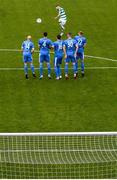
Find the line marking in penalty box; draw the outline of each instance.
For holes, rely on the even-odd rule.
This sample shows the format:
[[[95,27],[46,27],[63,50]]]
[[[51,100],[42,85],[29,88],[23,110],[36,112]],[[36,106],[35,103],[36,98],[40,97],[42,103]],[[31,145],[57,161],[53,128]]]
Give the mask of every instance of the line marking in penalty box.
[[[117,69],[117,67],[85,67],[85,69],[90,70],[101,70],[108,69],[106,70],[111,69]],[[22,71],[25,69],[23,68],[6,68],[2,67],[4,68],[0,68],[0,71]],[[39,70],[39,68],[35,68],[35,70]],[[54,68],[50,68],[53,70],[54,70]],[[63,70],[64,70],[64,68],[60,68]],[[72,68],[68,68],[71,70],[72,70]],[[43,68],[46,69],[47,71],[47,68]],[[30,69],[30,68],[29,67],[29,69]],[[80,69],[80,68],[79,67],[79,69]]]
[[[96,59],[110,61],[117,62],[117,59],[108,58],[104,57],[101,57],[89,55],[85,55],[85,57],[93,59]],[[0,49],[0,52],[21,52],[21,50],[15,49],[2,49],[4,48]],[[37,53],[39,53],[39,51],[37,50],[34,51]],[[54,53],[52,52],[51,52],[52,54]]]

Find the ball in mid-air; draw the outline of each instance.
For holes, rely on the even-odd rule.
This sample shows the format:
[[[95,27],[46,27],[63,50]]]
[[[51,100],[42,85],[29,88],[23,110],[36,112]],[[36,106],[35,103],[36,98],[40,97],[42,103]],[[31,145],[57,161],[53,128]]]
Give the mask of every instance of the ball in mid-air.
[[[42,19],[41,18],[37,18],[36,22],[38,23],[42,23]]]

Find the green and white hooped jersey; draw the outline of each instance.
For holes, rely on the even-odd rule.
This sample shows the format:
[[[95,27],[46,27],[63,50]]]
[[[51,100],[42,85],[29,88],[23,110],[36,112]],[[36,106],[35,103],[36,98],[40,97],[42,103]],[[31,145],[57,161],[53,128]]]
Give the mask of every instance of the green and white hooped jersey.
[[[63,8],[60,8],[59,11],[59,18],[64,21],[67,21],[67,17],[65,12]]]

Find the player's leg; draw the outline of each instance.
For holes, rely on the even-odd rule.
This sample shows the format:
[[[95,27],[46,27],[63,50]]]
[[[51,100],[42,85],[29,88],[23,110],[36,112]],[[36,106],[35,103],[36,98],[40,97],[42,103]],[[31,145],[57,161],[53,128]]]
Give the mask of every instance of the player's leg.
[[[28,79],[28,65],[25,61],[24,66],[24,70],[26,79]]]
[[[55,57],[54,62],[54,70],[55,68],[56,79],[59,80],[59,69],[58,62],[56,61],[58,61],[57,57]]]
[[[40,79],[44,78],[43,77],[43,68],[44,56],[43,55],[39,55],[39,61],[40,67],[39,65],[40,75]]]
[[[79,66],[78,65],[80,56],[79,58],[79,54],[77,54],[76,61],[76,74],[78,77],[78,70]]]
[[[60,57],[59,60],[58,64],[59,63],[58,69],[59,79],[62,79],[62,75],[61,66],[63,57]]]
[[[27,80],[28,78],[28,63],[27,65],[28,60],[26,55],[23,55],[24,68],[25,76]]]
[[[30,66],[32,73],[33,77],[36,78],[35,69],[33,63],[31,61]]]
[[[28,62],[30,63],[30,67],[32,72],[33,77],[36,78],[35,69],[33,63],[33,61],[32,56],[30,57],[29,58]]]
[[[85,74],[85,70],[84,59],[84,53],[81,53],[80,57],[81,61],[81,72],[83,78]]]
[[[63,36],[65,28],[66,22],[66,21],[61,19],[60,18],[59,23],[61,27],[61,34],[59,35]]]
[[[68,68],[69,62],[70,60],[68,56],[65,60],[65,76],[66,80],[69,79],[68,72]]]
[[[62,74],[61,67],[60,65],[58,70],[59,78],[60,79],[62,79]]]
[[[48,78],[51,79],[51,70],[50,59],[50,55],[48,55],[46,56],[46,60],[48,71]]]
[[[71,58],[71,59],[73,66],[74,79],[78,78],[77,77],[76,70],[76,60],[74,56],[72,57]]]
[[[76,73],[78,76],[78,59],[76,59]]]

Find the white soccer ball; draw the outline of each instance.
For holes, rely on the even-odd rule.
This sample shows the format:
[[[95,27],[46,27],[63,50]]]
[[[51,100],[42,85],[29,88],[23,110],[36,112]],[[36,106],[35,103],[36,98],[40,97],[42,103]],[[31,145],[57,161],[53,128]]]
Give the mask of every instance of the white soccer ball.
[[[42,23],[42,19],[41,18],[37,18],[36,22],[38,23]]]

